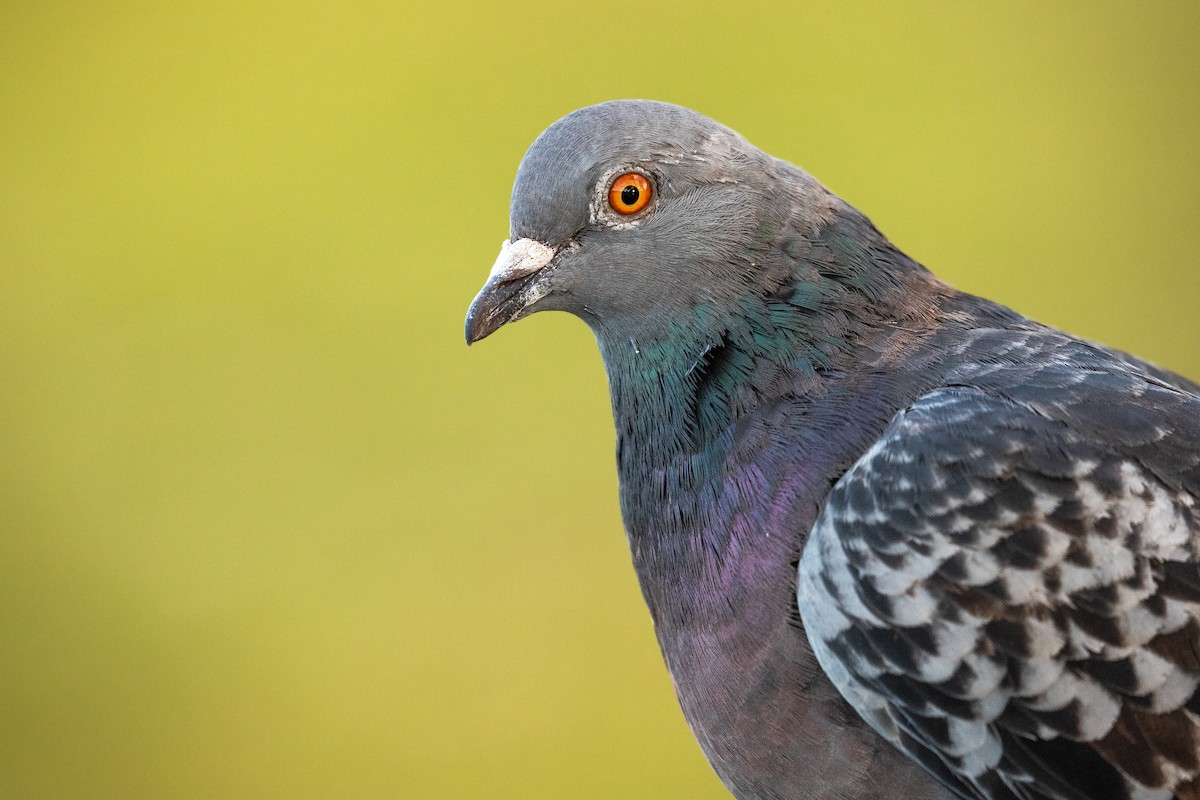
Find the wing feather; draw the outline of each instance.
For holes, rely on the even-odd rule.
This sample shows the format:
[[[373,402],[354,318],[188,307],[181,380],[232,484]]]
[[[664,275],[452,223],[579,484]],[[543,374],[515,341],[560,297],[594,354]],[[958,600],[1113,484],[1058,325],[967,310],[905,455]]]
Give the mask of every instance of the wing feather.
[[[1160,800],[1200,797],[1200,489],[1200,400],[1188,391],[1124,369],[1083,373],[1066,363],[1056,384],[1053,363],[1016,389],[987,384],[943,387],[926,395],[894,419],[882,437],[834,486],[811,532],[799,566],[798,601],[805,628],[822,665],[844,696],[877,731],[915,757],[964,798],[1063,800]]]

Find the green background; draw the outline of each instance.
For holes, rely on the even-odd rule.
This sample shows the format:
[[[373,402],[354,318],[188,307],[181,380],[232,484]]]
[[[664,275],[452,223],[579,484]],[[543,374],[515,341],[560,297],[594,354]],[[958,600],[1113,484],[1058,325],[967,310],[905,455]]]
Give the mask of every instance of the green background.
[[[0,16],[0,798],[726,798],[682,721],[635,583],[618,517],[607,387],[587,328],[567,315],[538,315],[467,351],[462,340],[463,315],[507,233],[507,196],[520,154],[543,126],[578,106],[627,95],[678,101],[727,123],[770,152],[800,164],[864,211],[895,241],[952,283],[1200,378],[1200,153],[1200,5],[1074,3],[580,4],[289,3],[2,3]]]

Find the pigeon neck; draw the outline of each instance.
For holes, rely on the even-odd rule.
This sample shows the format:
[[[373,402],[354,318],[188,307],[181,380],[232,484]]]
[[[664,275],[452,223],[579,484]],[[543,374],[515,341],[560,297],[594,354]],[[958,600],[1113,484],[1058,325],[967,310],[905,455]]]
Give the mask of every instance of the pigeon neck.
[[[815,412],[843,413],[861,376],[895,374],[895,363],[914,356],[913,351],[938,323],[938,308],[951,290],[886,241],[862,215],[844,204],[822,225],[806,228],[793,219],[777,224],[768,249],[756,252],[757,268],[736,291],[725,282],[706,299],[684,308],[664,297],[664,307],[639,316],[628,314],[591,321],[605,361],[613,406],[623,515],[627,530],[644,569],[660,563],[668,573],[685,561],[701,569],[723,560],[730,541],[729,508],[731,464],[754,436],[764,440],[753,447],[772,448],[768,431],[787,425],[794,436],[811,428],[817,432],[812,451],[802,457],[811,462],[839,447],[838,436]],[[888,408],[906,388],[885,380],[861,398],[867,405]]]
[[[618,466],[623,482],[651,470],[664,482],[660,490],[683,491],[694,488],[709,478],[710,468],[719,464],[725,430],[731,424],[734,410],[731,402],[738,388],[728,364],[737,364],[752,370],[752,359],[740,342],[732,341],[726,332],[706,335],[677,324],[654,331],[643,329],[615,341],[603,335],[599,336],[610,388],[618,450]],[[668,464],[678,464],[683,458],[691,467],[669,476]]]
[[[817,432],[806,460],[818,464],[822,452],[839,448],[839,432],[828,427],[839,423],[818,418],[827,411],[839,420],[849,405],[866,404],[857,414],[876,417],[874,405],[890,413],[907,387],[888,379],[867,391],[859,385],[863,375],[888,375],[893,361],[917,358],[915,351],[933,330],[941,297],[936,284],[923,282],[928,273],[913,272],[914,279],[867,303],[860,291],[816,292],[797,282],[789,291],[749,295],[729,311],[701,308],[680,321],[643,320],[595,329],[607,371],[614,417],[623,516],[632,543],[650,560],[677,567],[681,559],[703,565],[706,560],[721,560],[729,543],[728,508],[730,465],[750,439],[780,425]],[[904,311],[894,310],[899,296],[907,303]],[[814,307],[814,297],[829,305]],[[766,439],[757,446],[773,447]]]
[[[616,432],[618,468],[625,525],[638,550],[664,563],[720,558],[728,542],[728,528],[716,523],[728,473],[728,458],[740,420],[752,416],[786,392],[790,397],[819,396],[828,377],[813,362],[829,365],[843,360],[842,351],[829,342],[823,352],[801,348],[779,337],[756,335],[754,326],[742,321],[703,331],[676,325],[630,335],[627,327],[621,339],[599,336],[609,381]]]

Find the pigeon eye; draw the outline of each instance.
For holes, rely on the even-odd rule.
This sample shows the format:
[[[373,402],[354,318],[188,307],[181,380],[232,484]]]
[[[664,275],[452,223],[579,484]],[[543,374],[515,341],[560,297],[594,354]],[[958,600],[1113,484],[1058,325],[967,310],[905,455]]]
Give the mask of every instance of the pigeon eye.
[[[608,194],[609,205],[617,212],[624,215],[632,214],[644,209],[651,199],[652,188],[647,178],[641,174],[630,172],[617,177],[611,185]]]

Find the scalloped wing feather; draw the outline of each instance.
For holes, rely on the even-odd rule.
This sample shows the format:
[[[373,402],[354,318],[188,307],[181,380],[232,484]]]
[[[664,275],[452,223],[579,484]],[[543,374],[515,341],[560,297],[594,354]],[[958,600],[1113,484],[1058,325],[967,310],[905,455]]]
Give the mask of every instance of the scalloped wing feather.
[[[965,799],[1040,798],[1047,800],[1160,800],[1200,798],[1200,506],[1196,467],[1200,459],[1200,398],[1129,369],[1084,373],[1057,361],[1068,380],[1049,393],[1033,379],[1001,393],[996,387],[954,386],[933,391],[896,416],[882,437],[834,486],[812,531],[799,565],[798,602],[805,629],[824,670],[865,720]],[[1054,363],[1037,373],[1053,388]]]

